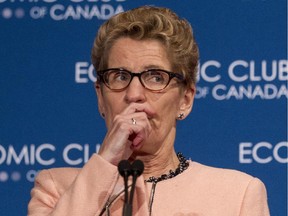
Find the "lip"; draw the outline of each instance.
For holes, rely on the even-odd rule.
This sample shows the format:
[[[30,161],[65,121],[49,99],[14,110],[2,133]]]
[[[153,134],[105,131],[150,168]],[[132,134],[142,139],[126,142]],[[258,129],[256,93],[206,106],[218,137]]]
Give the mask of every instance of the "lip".
[[[133,147],[136,148],[141,144],[134,145],[136,144],[132,144]]]
[[[145,103],[143,103],[140,107],[136,108],[135,112],[145,112],[147,116],[148,119],[154,118],[152,117],[156,115],[156,113],[153,107],[147,102]]]

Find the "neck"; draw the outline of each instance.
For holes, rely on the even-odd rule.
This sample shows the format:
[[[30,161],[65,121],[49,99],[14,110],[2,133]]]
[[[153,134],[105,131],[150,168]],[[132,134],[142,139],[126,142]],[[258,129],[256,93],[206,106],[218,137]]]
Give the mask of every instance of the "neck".
[[[142,160],[144,164],[144,170],[143,174],[145,180],[152,176],[158,177],[164,174],[168,174],[170,170],[174,170],[178,167],[179,163],[179,161],[175,152],[173,148],[173,151],[168,154],[162,155],[164,154],[146,155],[138,155],[134,158],[137,159]]]

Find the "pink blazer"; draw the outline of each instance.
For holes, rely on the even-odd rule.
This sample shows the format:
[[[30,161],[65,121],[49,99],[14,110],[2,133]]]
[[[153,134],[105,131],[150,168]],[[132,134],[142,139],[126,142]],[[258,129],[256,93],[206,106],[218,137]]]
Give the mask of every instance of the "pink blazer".
[[[233,170],[214,168],[202,165],[196,162],[190,161],[189,168],[174,178],[157,183],[154,196],[151,215],[156,216],[249,216],[269,216],[269,212],[265,187],[261,181],[246,174]],[[95,153],[82,169],[72,168],[59,168],[41,171],[36,180],[35,185],[31,193],[32,197],[28,207],[28,216],[98,216],[103,211],[103,215],[107,215],[108,209],[111,216],[115,216],[122,215],[123,200],[123,180],[118,174],[117,167],[109,163]],[[144,182],[143,176],[140,176],[137,181],[134,197],[133,210],[133,215],[142,216],[149,216],[148,207],[152,184]],[[104,206],[108,206],[106,211]]]

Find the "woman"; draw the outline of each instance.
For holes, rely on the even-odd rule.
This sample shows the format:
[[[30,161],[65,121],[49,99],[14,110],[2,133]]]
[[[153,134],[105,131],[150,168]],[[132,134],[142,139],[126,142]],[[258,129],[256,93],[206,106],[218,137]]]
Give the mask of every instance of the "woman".
[[[98,154],[94,154],[82,169],[68,168],[54,169],[42,171],[37,178],[30,203],[28,215],[70,215],[121,215],[123,206],[123,181],[117,170],[118,163],[124,159],[128,159],[132,162],[138,159],[143,161],[145,168],[143,174],[137,179],[133,205],[133,215],[194,215],[225,216],[240,215],[263,216],[269,215],[265,187],[261,181],[248,175],[236,171],[212,168],[187,160],[180,154],[176,154],[174,148],[177,121],[185,119],[192,109],[195,92],[196,74],[198,59],[198,49],[190,25],[168,9],[145,6],[116,15],[102,25],[95,40],[92,52],[92,61],[97,73],[98,78],[95,86],[98,99],[98,109],[106,123],[107,133]]]

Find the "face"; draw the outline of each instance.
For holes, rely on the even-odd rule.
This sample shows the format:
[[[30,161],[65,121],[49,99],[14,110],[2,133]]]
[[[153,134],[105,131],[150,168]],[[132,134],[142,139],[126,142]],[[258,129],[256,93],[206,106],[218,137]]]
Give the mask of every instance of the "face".
[[[146,113],[150,125],[152,129],[151,133],[145,138],[143,146],[139,151],[143,153],[155,154],[160,151],[166,150],[173,148],[176,130],[176,121],[178,115],[182,112],[186,116],[191,112],[193,102],[195,89],[193,88],[181,90],[181,86],[176,82],[176,78],[173,78],[168,86],[160,92],[152,92],[144,88],[137,77],[134,77],[129,86],[125,90],[118,92],[112,91],[104,85],[96,85],[98,100],[99,111],[105,114],[106,125],[108,130],[112,127],[112,123],[115,116],[120,114],[130,106],[141,107],[141,111]],[[141,41],[128,38],[120,38],[115,42],[110,51],[108,61],[108,68],[122,68],[137,73],[141,72],[148,69],[163,69],[171,72],[172,65],[169,60],[164,46],[158,40],[145,40]],[[136,107],[135,112],[138,112]]]

